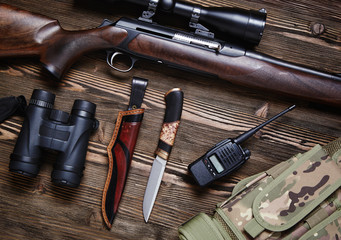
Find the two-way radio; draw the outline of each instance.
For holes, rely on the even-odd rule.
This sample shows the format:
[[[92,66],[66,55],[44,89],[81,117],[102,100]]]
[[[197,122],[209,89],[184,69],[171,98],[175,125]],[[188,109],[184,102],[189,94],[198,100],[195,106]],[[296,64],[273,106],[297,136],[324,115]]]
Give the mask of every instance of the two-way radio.
[[[222,141],[217,144],[212,148],[205,154],[187,167],[192,174],[196,181],[200,186],[205,186],[214,181],[220,178],[229,174],[238,168],[248,160],[251,154],[249,150],[245,148],[243,149],[240,144],[245,141],[266,125],[275,120],[289,111],[290,111],[297,106],[293,105],[270,119],[256,127],[253,128],[234,139],[229,138]]]

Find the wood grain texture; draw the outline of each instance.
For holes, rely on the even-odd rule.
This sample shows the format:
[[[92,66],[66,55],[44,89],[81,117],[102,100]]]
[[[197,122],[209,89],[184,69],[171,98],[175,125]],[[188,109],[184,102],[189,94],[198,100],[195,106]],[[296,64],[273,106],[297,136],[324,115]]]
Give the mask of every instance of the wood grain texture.
[[[52,75],[58,80],[62,77],[75,61],[79,57],[89,52],[101,49],[112,48],[118,45],[128,36],[126,30],[108,26],[80,31],[65,31],[59,24],[58,20],[51,19],[45,16],[13,7],[5,4],[0,4],[0,21],[1,25],[0,32],[0,48],[1,52],[0,57],[7,57],[30,56],[39,57],[41,62]]]
[[[155,37],[141,34],[129,43],[129,50],[136,52],[143,56],[151,56],[156,59],[161,59],[160,61],[175,65],[182,66],[202,72],[214,75],[218,75],[220,79],[223,79],[235,84],[259,89],[265,92],[275,92],[279,94],[285,94],[292,97],[308,99],[317,102],[341,107],[341,78],[336,80],[292,69],[285,66],[281,66],[261,60],[244,56],[236,57],[231,57],[217,54],[213,51],[209,52],[203,49],[197,49],[193,47],[186,48],[180,43],[162,40]]]
[[[100,127],[90,138],[84,175],[80,188],[74,189],[61,188],[51,184],[50,176],[56,156],[51,152],[46,153],[43,166],[37,178],[30,179],[8,172],[9,157],[13,150],[23,119],[19,117],[12,117],[0,125],[0,230],[2,239],[177,239],[177,227],[199,212],[211,213],[217,203],[225,200],[239,180],[267,169],[297,153],[309,150],[316,144],[325,144],[341,135],[341,114],[339,109],[301,101],[295,101],[273,94],[269,94],[233,85],[223,81],[139,61],[130,73],[117,73],[106,65],[106,54],[100,51],[85,55],[70,70],[61,83],[55,83],[43,72],[40,63],[33,59],[0,59],[0,97],[24,95],[29,98],[36,87],[56,93],[55,108],[69,112],[75,99],[89,100],[97,104],[96,116],[100,122]],[[256,50],[284,60],[326,71],[341,72],[341,1],[300,0],[282,1],[259,0],[251,1],[239,0],[195,1],[190,2],[211,6],[232,6],[257,9],[265,7],[268,13],[267,25],[262,41]],[[123,196],[111,232],[105,228],[101,214],[101,197],[107,174],[108,162],[106,148],[110,141],[114,128],[114,122],[119,111],[126,109],[129,101],[130,87],[132,76],[146,77],[149,81],[143,105],[145,113]],[[244,144],[252,153],[250,160],[238,171],[206,188],[199,188],[187,172],[187,165],[195,160],[216,143],[228,137],[234,137],[274,115],[294,103],[298,105],[296,109],[265,128]],[[182,88],[185,97],[181,122],[154,207],[148,224],[144,223],[142,212],[143,197],[159,137],[165,109],[164,94],[173,87]],[[114,20],[124,14],[134,15],[135,11],[117,7],[104,11],[68,0],[30,0],[1,0],[0,2],[43,14],[58,20],[65,30],[84,30],[98,26],[104,18]],[[326,31],[320,35],[312,35],[311,26],[316,23],[324,24]]]

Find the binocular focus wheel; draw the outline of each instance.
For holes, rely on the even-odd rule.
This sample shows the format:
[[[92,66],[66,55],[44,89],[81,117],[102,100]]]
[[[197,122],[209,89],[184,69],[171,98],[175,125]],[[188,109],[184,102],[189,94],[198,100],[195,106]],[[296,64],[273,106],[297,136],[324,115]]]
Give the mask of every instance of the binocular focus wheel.
[[[52,109],[54,104],[55,99],[55,95],[47,91],[46,91],[39,89],[35,89],[32,94],[30,101],[30,104],[46,108]]]

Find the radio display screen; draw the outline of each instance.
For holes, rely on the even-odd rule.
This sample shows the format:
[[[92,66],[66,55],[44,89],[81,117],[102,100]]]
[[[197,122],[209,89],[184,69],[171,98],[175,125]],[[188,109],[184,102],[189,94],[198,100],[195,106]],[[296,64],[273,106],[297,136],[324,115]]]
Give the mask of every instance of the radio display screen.
[[[222,165],[215,154],[214,154],[210,156],[209,159],[210,161],[213,165],[218,173],[221,173],[224,169]]]

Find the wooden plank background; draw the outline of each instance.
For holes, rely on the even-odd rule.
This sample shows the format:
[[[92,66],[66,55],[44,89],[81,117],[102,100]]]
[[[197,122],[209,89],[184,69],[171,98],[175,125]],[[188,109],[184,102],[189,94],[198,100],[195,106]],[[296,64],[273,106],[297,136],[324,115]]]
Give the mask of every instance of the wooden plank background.
[[[54,186],[50,181],[50,175],[56,156],[49,152],[44,155],[44,163],[38,177],[31,179],[12,174],[8,171],[9,157],[14,147],[23,119],[15,116],[0,125],[0,239],[177,239],[177,227],[199,212],[211,213],[217,203],[227,199],[238,180],[267,169],[297,153],[307,151],[316,144],[325,144],[341,136],[341,118],[340,109],[333,108],[232,85],[227,82],[140,61],[130,73],[119,73],[107,66],[105,52],[99,51],[81,57],[61,83],[55,83],[49,79],[36,59],[0,59],[0,97],[24,95],[29,99],[34,88],[44,89],[57,94],[55,108],[69,112],[75,99],[85,99],[97,104],[96,116],[100,122],[100,127],[91,137],[81,186],[75,190]],[[258,9],[265,7],[268,13],[267,23],[263,38],[256,50],[287,61],[315,68],[322,71],[341,73],[341,0],[301,0],[279,1],[273,0],[233,1],[223,0],[209,1],[191,0],[191,2],[209,6],[222,6]],[[108,163],[106,149],[111,137],[118,111],[126,109],[129,99],[131,78],[137,76],[150,79],[143,106],[146,110],[124,194],[112,230],[108,231],[104,226],[100,211],[102,192],[106,178]],[[238,171],[206,188],[199,188],[187,172],[187,166],[217,142],[229,137],[235,137],[293,104],[298,104],[297,108],[263,130],[244,144],[252,153],[250,160]],[[165,109],[163,94],[175,86],[183,89],[185,97],[182,121],[149,222],[144,222],[142,212],[142,201],[160,131]],[[76,30],[97,27],[105,17],[115,21],[120,15],[137,16],[137,10],[117,6],[110,8],[95,7],[82,1],[75,2],[66,0],[0,0],[6,3],[58,19],[65,29]],[[311,28],[314,24],[324,24],[326,31],[321,35],[313,35]]]

